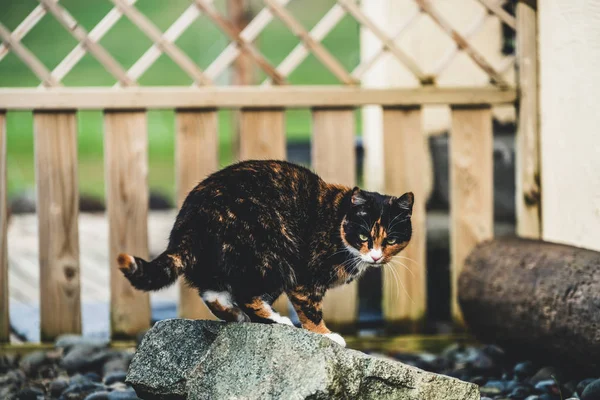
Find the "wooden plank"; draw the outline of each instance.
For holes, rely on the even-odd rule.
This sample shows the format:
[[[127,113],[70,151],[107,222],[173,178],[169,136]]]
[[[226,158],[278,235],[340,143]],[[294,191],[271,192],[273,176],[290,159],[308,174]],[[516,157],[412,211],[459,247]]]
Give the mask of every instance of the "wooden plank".
[[[537,22],[537,12],[524,2],[518,2],[517,7],[517,19],[518,79],[520,91],[520,96],[518,110],[518,124],[516,146],[516,198],[517,232],[521,237],[536,238],[541,238],[540,142],[539,118],[538,101],[539,96],[538,75]]]
[[[27,16],[14,30],[11,35],[13,40],[19,41],[33,29],[42,18],[46,15],[46,11],[42,5],[37,5]],[[0,61],[9,53],[10,49],[10,45],[7,43],[0,43]]]
[[[23,62],[42,82],[46,86],[58,86],[59,82],[52,77],[50,72],[40,60],[16,38],[12,36],[10,31],[0,22],[0,39],[10,47],[14,52]]]
[[[254,62],[263,69],[266,74],[273,79],[276,84],[282,84],[287,83],[285,79],[269,62],[253,44],[245,40],[236,29],[229,21],[222,17],[211,2],[207,0],[194,0],[194,2],[200,10],[202,10],[219,28],[231,40],[236,43],[241,51],[251,57]]]
[[[465,259],[477,244],[493,237],[493,147],[492,116],[490,107],[470,108],[461,108],[453,107],[451,112],[452,116],[452,124],[450,148],[451,200],[451,225],[450,230],[451,236],[452,314],[457,326],[462,326],[462,318],[458,302],[457,283]]]
[[[176,115],[176,179],[177,201],[178,209],[182,205],[189,192],[203,179],[218,168],[218,143],[217,112],[213,110],[177,110]],[[197,291],[187,286],[182,278],[180,280],[180,294],[178,314],[181,318],[200,319],[216,319],[204,304]]]
[[[278,109],[256,109],[242,109],[241,116],[240,159],[286,159],[285,124],[285,114],[284,110]]]
[[[80,272],[78,224],[79,208],[79,200],[77,166],[77,128],[75,112],[34,112],[34,128],[35,142],[37,209],[39,228],[39,244],[41,336],[41,341],[51,341],[61,334],[70,333],[81,333]]]
[[[356,161],[355,140],[355,118],[353,109],[346,108],[344,109],[313,109],[312,114],[313,125],[312,154],[312,167],[323,180],[329,183],[341,184],[352,187],[356,184],[356,172],[354,166]],[[344,285],[328,291],[325,297],[323,308],[324,319],[332,328],[345,330],[353,327],[357,321],[358,315],[358,283],[355,281],[347,285]]]
[[[142,111],[132,111],[124,112],[106,111],[104,116],[105,132],[105,159],[106,203],[109,225],[109,249],[111,296],[111,334],[113,339],[131,338],[149,327],[151,314],[148,294],[134,289],[118,269],[116,260],[119,253],[123,252],[148,259],[148,235],[147,225],[149,196],[147,178],[148,167],[147,152],[147,124],[146,113]]]
[[[7,199],[7,171],[6,114],[0,110],[0,343],[9,341],[10,335],[9,310],[8,264],[7,243],[7,236],[8,218],[7,211],[8,206]]]
[[[318,41],[322,41],[325,37],[338,23],[343,18],[346,13],[344,9],[336,3],[313,28],[310,32],[311,37]],[[277,70],[283,75],[287,77],[299,66],[310,53],[307,48],[303,43],[299,43],[286,57],[277,67]],[[267,78],[261,85],[270,85],[270,80]],[[286,1],[279,1],[278,4],[285,6]]]
[[[108,72],[112,75],[124,86],[128,86],[136,84],[127,75],[125,70],[122,67],[104,47],[97,42],[91,39],[89,35],[82,25],[77,22],[68,11],[53,0],[39,0],[45,7],[68,32],[89,51],[89,53],[101,63]]]
[[[468,56],[501,88],[508,88],[511,86],[477,50],[457,31],[453,28],[444,16],[433,7],[430,0],[415,0],[418,4],[432,19],[437,25],[449,35],[452,40],[456,42],[457,46]]]
[[[339,4],[359,22],[359,24],[369,29],[382,43],[387,50],[404,66],[417,78],[422,85],[428,85],[433,83],[433,77],[426,75],[415,61],[399,47],[395,43],[378,25],[364,14],[354,0],[337,0],[338,5]]]
[[[280,5],[277,0],[264,0],[266,4],[272,11],[292,32],[296,36],[301,40],[306,48],[308,48],[323,65],[344,84],[352,85],[359,84],[358,80],[351,76],[342,65],[319,41],[314,39],[306,29],[302,25],[285,7]]]
[[[188,88],[176,87],[140,87],[124,88],[116,90],[112,88],[55,88],[42,90],[38,89],[0,89],[0,109],[17,110],[46,109],[128,109],[151,108],[226,108],[249,107],[262,108],[285,107],[350,107],[366,105],[398,106],[423,105],[448,105],[514,104],[517,96],[515,89],[501,90],[494,87],[468,88],[438,88],[434,87],[407,89],[397,88],[367,88],[325,85],[305,86],[259,87],[245,86]]]
[[[285,124],[285,111],[281,109],[254,109],[242,109],[240,120],[240,159],[271,159],[286,160]],[[289,315],[289,302],[286,295],[282,294],[274,303],[272,307],[282,315]]]
[[[383,113],[384,184],[386,194],[398,196],[410,191],[414,193],[415,197],[411,221],[413,233],[410,243],[404,251],[396,257],[384,270],[382,308],[388,329],[407,329],[412,332],[418,331],[422,326],[425,314],[426,304],[426,210],[427,190],[426,183],[422,177],[428,152],[422,120],[422,112],[420,106],[411,108],[384,108]]]
[[[201,14],[195,5],[190,5],[166,31],[163,36],[163,39],[169,42],[174,43]],[[163,53],[163,51],[160,46],[155,43],[154,42],[143,55],[128,69],[127,74],[134,80],[139,79],[154,63]],[[128,0],[131,5],[133,0]],[[90,31],[90,36],[93,34]]]
[[[514,17],[502,8],[501,4],[494,2],[490,2],[490,0],[478,0],[487,10],[498,17],[501,21],[514,30],[518,29],[517,28],[517,24]]]
[[[190,77],[196,82],[194,83],[206,85],[212,83],[204,74],[192,59],[171,41],[166,39],[161,31],[142,13],[136,9],[133,5],[129,5],[125,0],[111,0],[128,19],[135,25],[167,55]]]
[[[241,52],[238,45],[234,42],[233,42],[228,45],[214,61],[206,68],[205,73],[212,79],[216,79],[238,56]],[[239,34],[240,38],[248,42],[252,42],[260,35],[263,30],[273,19],[273,15],[268,8],[263,8],[248,24]],[[280,0],[280,4],[284,6],[291,0]]]
[[[84,56],[87,52],[83,44],[79,42],[69,53],[52,71],[52,76],[60,82]],[[89,33],[89,39],[95,42],[99,42],[104,36],[119,20],[122,16],[122,14],[115,6],[98,23]],[[130,4],[134,4],[137,0],[125,0]]]

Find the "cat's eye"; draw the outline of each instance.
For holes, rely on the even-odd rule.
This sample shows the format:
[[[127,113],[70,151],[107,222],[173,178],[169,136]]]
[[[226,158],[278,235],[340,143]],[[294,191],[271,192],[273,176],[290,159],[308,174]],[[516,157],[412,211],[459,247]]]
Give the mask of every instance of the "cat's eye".
[[[368,240],[368,237],[367,236],[363,234],[359,234],[359,239],[364,242]]]
[[[394,238],[387,238],[387,240],[386,240],[388,244],[391,244],[389,245],[396,243],[397,240]]]

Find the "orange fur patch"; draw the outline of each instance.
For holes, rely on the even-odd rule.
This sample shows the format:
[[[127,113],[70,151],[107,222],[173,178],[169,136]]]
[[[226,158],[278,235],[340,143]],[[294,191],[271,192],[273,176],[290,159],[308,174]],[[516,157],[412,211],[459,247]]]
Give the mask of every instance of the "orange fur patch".
[[[135,259],[131,256],[127,254],[123,253],[120,253],[117,258],[118,265],[119,269],[123,271],[124,272],[131,272],[136,266]]]
[[[168,257],[173,261],[173,265],[178,269],[183,269],[183,263],[181,259],[178,255],[169,254]]]
[[[265,302],[261,299],[257,297],[252,300],[252,302],[245,304],[245,307],[253,311],[254,314],[259,317],[265,319],[271,319],[272,313],[266,306]]]

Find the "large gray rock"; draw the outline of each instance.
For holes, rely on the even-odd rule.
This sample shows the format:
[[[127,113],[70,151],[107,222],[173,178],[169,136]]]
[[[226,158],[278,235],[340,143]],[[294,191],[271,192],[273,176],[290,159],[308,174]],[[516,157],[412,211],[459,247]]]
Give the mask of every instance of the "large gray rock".
[[[333,398],[352,399],[462,400],[479,399],[478,386],[452,378],[434,374],[396,362],[370,356],[342,347],[325,337],[305,330],[278,324],[230,323],[173,319],[158,322],[145,336],[131,363],[127,378],[141,398],[148,399],[327,399]]]

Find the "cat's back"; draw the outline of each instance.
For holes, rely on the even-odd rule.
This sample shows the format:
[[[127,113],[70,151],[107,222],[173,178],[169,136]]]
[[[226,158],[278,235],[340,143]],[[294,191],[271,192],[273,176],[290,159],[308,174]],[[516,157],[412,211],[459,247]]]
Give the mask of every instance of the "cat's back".
[[[249,160],[233,164],[214,173],[198,184],[190,195],[196,195],[204,198],[208,197],[217,202],[232,202],[240,204],[248,201],[265,205],[276,206],[281,203],[290,206],[303,201],[308,201],[316,195],[322,186],[322,180],[314,173],[307,168],[286,161],[274,160]]]

